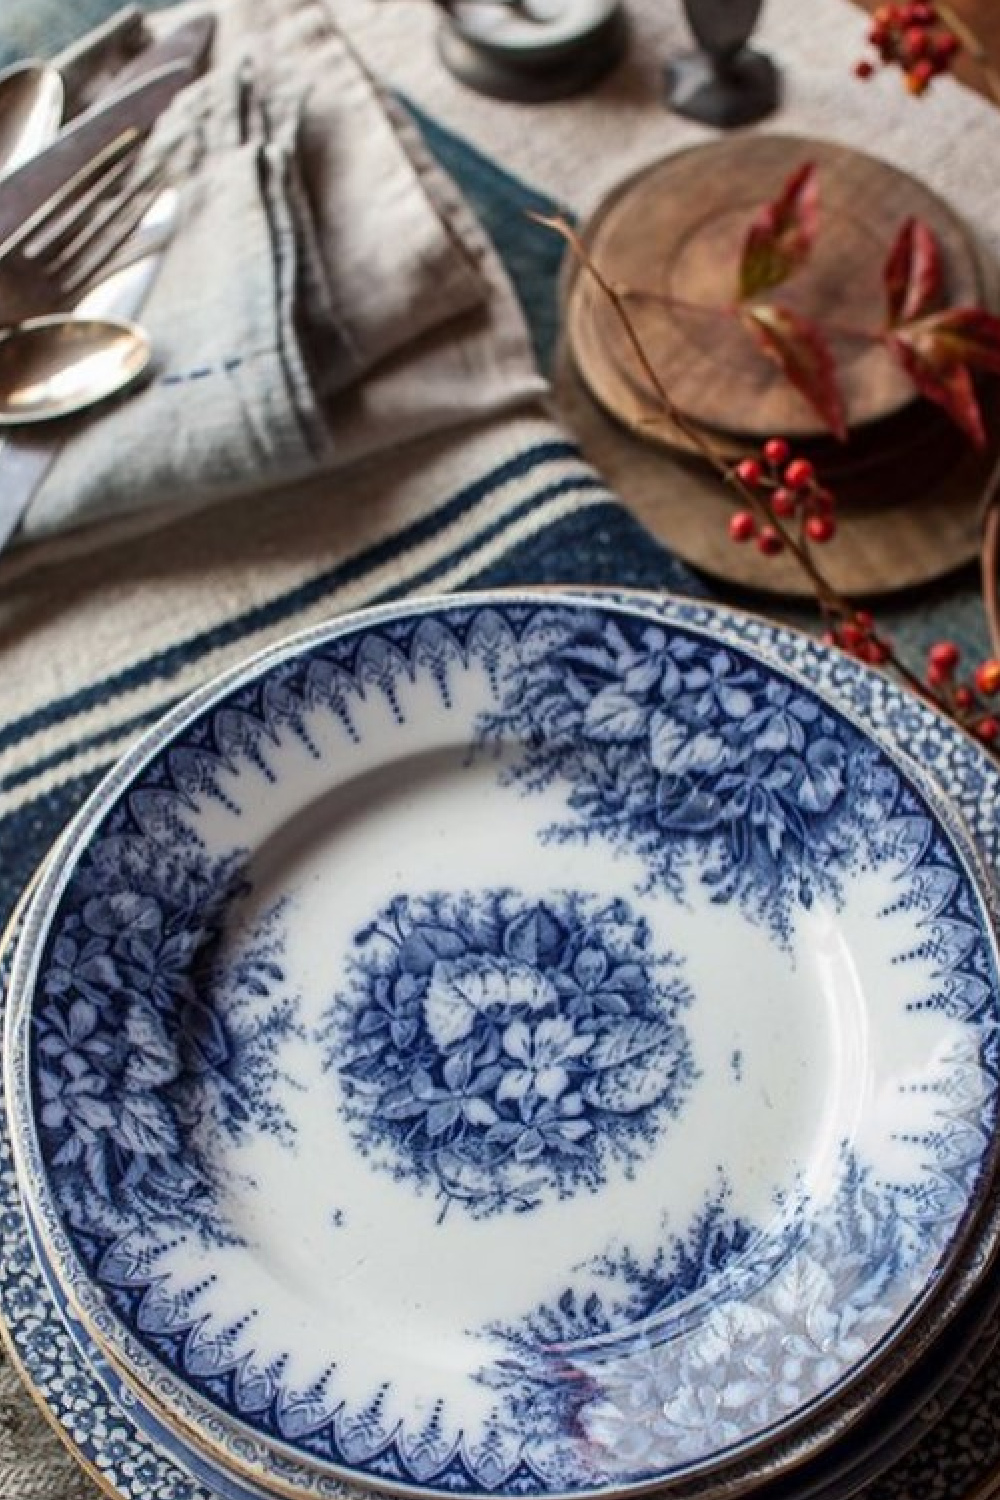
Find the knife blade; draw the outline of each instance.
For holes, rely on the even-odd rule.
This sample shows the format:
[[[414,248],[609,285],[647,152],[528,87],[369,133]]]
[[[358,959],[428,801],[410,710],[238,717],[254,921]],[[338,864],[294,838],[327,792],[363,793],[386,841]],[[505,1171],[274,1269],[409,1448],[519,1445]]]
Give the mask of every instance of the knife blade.
[[[174,63],[187,64],[194,78],[201,70],[206,62],[216,27],[215,15],[203,15],[178,25],[157,40],[152,42],[123,65],[110,81],[110,88],[100,96],[100,102],[109,102],[112,97],[150,72]]]
[[[128,4],[54,56],[50,61],[62,78],[67,98],[67,117],[80,113],[98,98],[100,93],[107,93],[115,72],[137,55],[150,40],[142,10],[137,5]]]
[[[156,279],[178,210],[179,194],[175,188],[163,188],[150,206],[137,232],[148,234],[150,243],[159,247],[114,271],[94,287],[76,304],[74,311],[86,316],[133,319],[137,317]],[[6,548],[49,469],[62,449],[63,439],[26,433],[13,435],[0,441],[0,554]]]
[[[57,190],[79,172],[101,150],[129,130],[147,131],[175,96],[196,74],[199,63],[187,55],[184,59],[149,69],[104,103],[98,103],[61,132],[53,144],[16,169],[0,183],[0,243],[6,239]]]

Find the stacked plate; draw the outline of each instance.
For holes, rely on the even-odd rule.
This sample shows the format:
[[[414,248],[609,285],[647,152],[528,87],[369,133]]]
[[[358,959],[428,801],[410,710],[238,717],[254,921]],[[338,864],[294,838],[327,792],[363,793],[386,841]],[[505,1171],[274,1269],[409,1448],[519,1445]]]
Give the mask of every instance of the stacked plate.
[[[847,1496],[907,1445],[929,1394],[955,1392],[997,1297],[985,1273],[1000,1241],[997,1152],[1000,968],[990,867],[1000,855],[1000,773],[970,740],[877,675],[788,632],[716,607],[624,594],[498,593],[410,603],[347,617],[259,656],[172,712],[105,780],[47,862],[5,952],[7,1141],[0,1182],[9,1248],[0,1295],[15,1355],[79,1453],[115,1495],[157,1500],[269,1500],[340,1495],[352,1484],[397,1493],[568,1496],[660,1489],[680,1497],[731,1497],[768,1485],[789,1496]]]

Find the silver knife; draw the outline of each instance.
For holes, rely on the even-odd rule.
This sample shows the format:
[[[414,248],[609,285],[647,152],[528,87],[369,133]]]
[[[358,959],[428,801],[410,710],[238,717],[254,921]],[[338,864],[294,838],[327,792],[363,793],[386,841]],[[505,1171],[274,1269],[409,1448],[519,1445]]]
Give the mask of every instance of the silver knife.
[[[150,43],[122,66],[110,81],[109,88],[98,97],[102,104],[150,72],[173,63],[187,64],[194,78],[206,63],[216,24],[214,15],[204,15],[190,20],[173,28],[159,39]]]
[[[178,209],[179,194],[174,187],[163,188],[150,206],[136,233],[143,243],[158,247],[113,272],[94,287],[76,304],[74,311],[86,316],[134,319],[139,313],[156,279],[166,244],[171,236]],[[47,438],[25,433],[14,435],[0,442],[0,553],[6,548],[46,474],[62,449],[62,441],[53,435]]]
[[[143,14],[137,5],[128,4],[64,49],[51,59],[52,65],[61,75],[67,98],[67,116],[78,113],[94,102],[101,92],[106,92],[116,69],[134,58],[150,40]]]
[[[148,48],[125,70],[132,77],[105,102],[98,102],[64,129],[51,145],[11,173],[0,184],[0,243],[4,240],[55,191],[79,172],[99,151],[130,129],[140,132],[148,130],[179,91],[198,74],[212,34],[212,21],[201,19],[187,23]]]

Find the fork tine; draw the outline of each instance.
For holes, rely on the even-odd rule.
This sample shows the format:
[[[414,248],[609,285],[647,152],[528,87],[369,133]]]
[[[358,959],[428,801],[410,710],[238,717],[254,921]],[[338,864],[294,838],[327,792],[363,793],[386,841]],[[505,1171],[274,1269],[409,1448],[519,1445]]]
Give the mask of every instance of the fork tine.
[[[140,138],[140,132],[130,127],[119,135],[58,189],[32,214],[27,217],[0,245],[0,265],[7,256],[19,250],[37,233],[48,225],[78,194],[87,190],[92,182],[123,156],[133,152]]]
[[[165,174],[166,161],[160,160],[130,178],[124,191],[101,203],[71,238],[65,241],[54,254],[45,253],[46,267],[53,272],[57,272],[83,254],[94,241],[99,241],[107,228],[115,223],[124,210],[141,198],[148,198],[160,186]],[[54,235],[51,244],[56,244],[63,235]],[[132,165],[126,161],[123,165],[126,170]]]
[[[56,256],[49,266],[67,293],[75,293],[105,267],[131,236],[144,217],[158,191],[169,180],[166,164],[160,163],[144,175],[144,181],[109,209],[101,225],[96,228],[88,226]],[[99,231],[112,224],[112,232],[102,236]]]
[[[62,213],[56,213],[48,223],[35,231],[21,248],[21,254],[32,259],[44,258],[47,263],[51,263],[53,250],[71,236],[75,237],[83,232],[80,227],[81,223],[85,226],[94,217],[89,213],[95,205],[102,205],[95,212],[102,212],[104,196],[128,176],[133,167],[133,153],[128,153],[110,167],[85,190],[77,195]]]

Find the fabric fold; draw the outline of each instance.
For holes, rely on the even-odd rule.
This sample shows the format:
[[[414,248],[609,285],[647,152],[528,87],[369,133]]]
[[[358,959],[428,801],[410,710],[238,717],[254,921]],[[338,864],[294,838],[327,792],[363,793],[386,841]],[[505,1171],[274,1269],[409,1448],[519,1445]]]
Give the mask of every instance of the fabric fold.
[[[150,139],[145,159],[166,158],[182,192],[178,222],[140,317],[151,337],[156,364],[142,391],[77,425],[71,437],[40,439],[59,444],[56,459],[27,509],[19,539],[29,541],[83,526],[98,545],[106,529],[93,523],[142,518],[150,526],[208,503],[339,470],[373,454],[529,405],[544,392],[515,295],[488,240],[460,194],[431,157],[402,107],[379,88],[340,31],[325,0],[233,0],[219,7],[210,69],[176,99]]]

